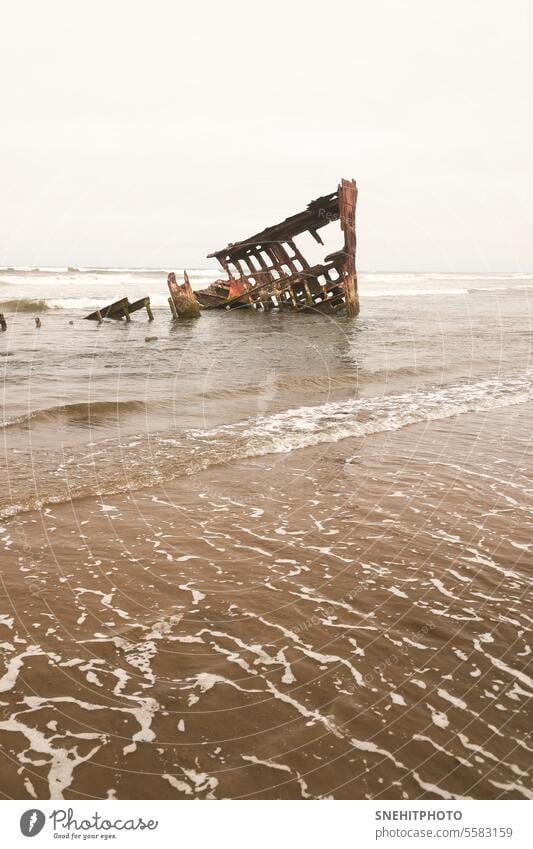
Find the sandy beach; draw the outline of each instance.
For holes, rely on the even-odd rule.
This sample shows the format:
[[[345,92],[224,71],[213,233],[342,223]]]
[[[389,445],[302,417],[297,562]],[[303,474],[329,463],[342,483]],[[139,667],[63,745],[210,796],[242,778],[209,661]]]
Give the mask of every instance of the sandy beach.
[[[1,731],[5,754],[0,775],[0,792],[15,798],[531,798],[528,701],[533,684],[528,670],[531,638],[531,403],[401,428],[395,431],[210,467],[197,475],[127,494],[87,498],[21,515],[2,526],[2,636],[7,664],[0,686],[2,700]]]

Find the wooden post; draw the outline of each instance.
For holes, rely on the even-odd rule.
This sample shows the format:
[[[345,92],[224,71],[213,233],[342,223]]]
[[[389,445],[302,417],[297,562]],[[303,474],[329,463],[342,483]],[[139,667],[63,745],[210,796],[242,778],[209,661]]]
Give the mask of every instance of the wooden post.
[[[174,320],[178,320],[179,317],[172,297],[169,297],[168,300],[169,304],[173,317]]]
[[[297,301],[294,294],[292,287],[292,285],[289,285],[288,290],[292,304],[295,308],[297,305]]]
[[[103,318],[100,309],[97,309],[96,312],[96,317],[99,324],[103,323]]]
[[[154,316],[151,307],[149,298],[148,297],[145,301],[145,306],[148,317],[148,318],[150,322],[154,320]]]
[[[359,314],[359,301],[357,287],[357,279],[355,262],[356,246],[355,215],[357,196],[357,187],[355,181],[342,179],[341,183],[338,187],[338,197],[339,213],[341,228],[344,234],[344,258],[342,276],[342,280],[345,296],[346,314],[351,317]]]
[[[36,317],[35,318],[35,324],[37,329],[41,328],[41,320],[38,316]]]
[[[3,313],[0,313],[0,328],[3,332],[7,330],[7,323],[5,317]]]
[[[314,304],[313,298],[308,284],[306,280],[304,278],[303,283],[306,294],[306,298],[307,302],[308,305],[313,306]]]
[[[131,322],[131,318],[128,307],[125,304],[122,309],[123,314],[126,319],[127,322]]]

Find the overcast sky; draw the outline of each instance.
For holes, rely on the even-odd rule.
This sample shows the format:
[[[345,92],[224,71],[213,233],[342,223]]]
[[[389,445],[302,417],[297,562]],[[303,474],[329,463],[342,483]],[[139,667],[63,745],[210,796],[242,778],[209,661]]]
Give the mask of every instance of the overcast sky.
[[[531,8],[529,0],[377,0],[285,2],[177,2],[121,0],[6,0],[2,3],[0,177],[0,265],[208,266],[205,255],[300,210],[312,198],[335,189],[340,177],[354,177],[358,183],[358,266],[367,270],[533,270]]]

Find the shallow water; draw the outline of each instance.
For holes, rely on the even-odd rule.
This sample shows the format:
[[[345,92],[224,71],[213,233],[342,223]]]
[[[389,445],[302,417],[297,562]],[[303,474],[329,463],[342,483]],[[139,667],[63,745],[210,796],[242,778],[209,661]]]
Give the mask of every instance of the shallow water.
[[[45,279],[54,278],[54,308],[42,313],[43,327],[35,331],[31,312],[8,313],[9,331],[0,337],[4,400],[0,540],[3,547],[0,637],[5,669],[0,674],[1,793],[19,798],[142,797],[371,798],[531,798],[531,507],[531,286],[530,278],[429,275],[362,276],[362,313],[356,320],[241,312],[204,314],[199,322],[173,325],[161,306],[152,325],[138,314],[131,325],[83,322],[68,301],[91,276],[85,308],[128,294],[164,299],[164,275],[132,275],[126,289],[114,285],[115,275],[1,273],[0,301],[22,278],[25,299],[36,299]]]
[[[360,285],[364,306],[357,320],[319,315],[259,314],[245,310],[205,313],[200,321],[172,324],[168,308],[156,308],[153,324],[138,312],[131,323],[107,321],[102,326],[82,320],[72,304],[91,309],[129,293],[131,299],[149,293],[155,306],[166,303],[165,278],[161,273],[6,272],[0,273],[0,291],[20,308],[7,313],[8,332],[0,335],[0,368],[2,372],[2,450],[0,471],[9,484],[0,495],[0,516],[78,495],[109,493],[196,472],[207,464],[273,451],[289,451],[305,445],[394,428],[455,413],[517,403],[527,398],[531,385],[531,306],[533,279],[522,275],[491,277],[468,275],[362,275]],[[42,315],[43,328],[36,330],[28,305],[44,298],[50,309]],[[190,272],[196,286],[204,285],[216,272]]]

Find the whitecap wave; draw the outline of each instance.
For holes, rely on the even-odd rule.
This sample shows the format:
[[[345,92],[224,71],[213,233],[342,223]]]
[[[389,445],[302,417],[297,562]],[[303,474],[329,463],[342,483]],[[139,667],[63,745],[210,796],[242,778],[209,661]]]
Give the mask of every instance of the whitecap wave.
[[[468,413],[483,412],[528,402],[533,398],[532,386],[533,368],[518,372],[482,379],[472,383],[453,384],[399,394],[330,402],[318,406],[300,407],[267,416],[259,416],[209,430],[167,431],[151,434],[147,444],[144,436],[128,437],[128,443],[122,444],[107,440],[92,444],[86,453],[62,448],[60,465],[49,480],[41,476],[39,499],[33,493],[19,502],[14,499],[0,507],[0,519],[52,504],[95,495],[109,495],[164,483],[185,476],[192,476],[210,467],[250,458],[285,453],[320,444],[335,443],[348,438],[365,438],[375,434],[396,431],[407,426],[440,420]],[[91,477],[95,466],[99,469],[97,478]],[[129,450],[132,443],[136,446],[135,451]]]
[[[254,444],[261,446],[259,453],[278,453],[325,442],[335,442],[345,438],[363,436],[380,432],[393,431],[414,424],[433,421],[471,412],[479,412],[526,402],[532,399],[533,368],[511,374],[487,378],[471,383],[461,383],[385,396],[329,402],[319,406],[292,409],[268,416],[248,420],[237,425],[224,426],[208,431],[197,431],[195,435],[204,439],[221,439],[232,433],[240,433],[247,441],[252,456],[255,452]]]

